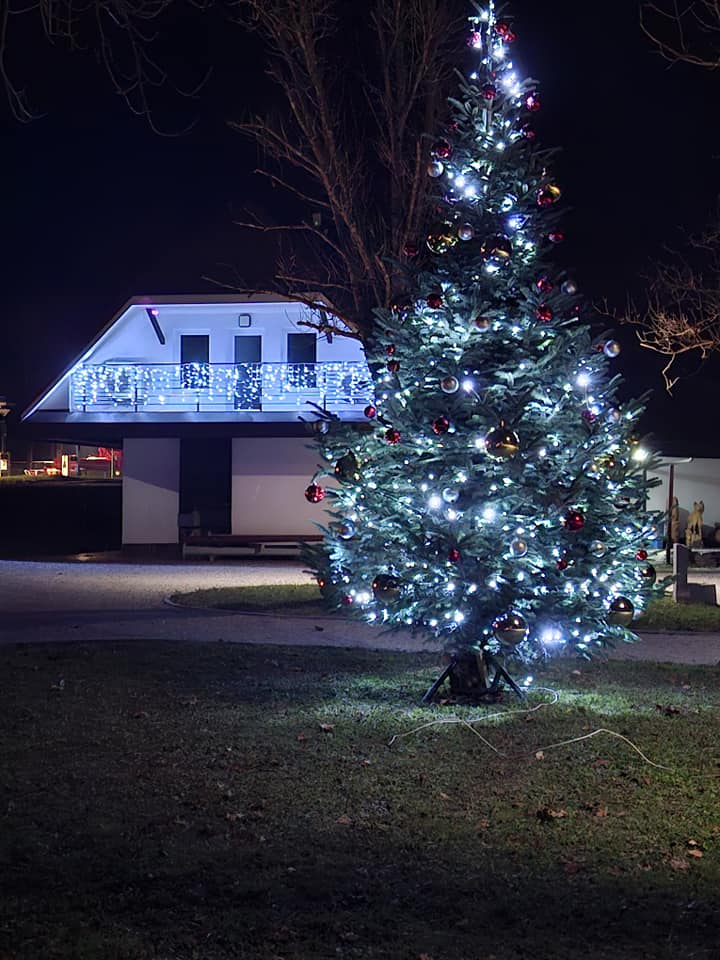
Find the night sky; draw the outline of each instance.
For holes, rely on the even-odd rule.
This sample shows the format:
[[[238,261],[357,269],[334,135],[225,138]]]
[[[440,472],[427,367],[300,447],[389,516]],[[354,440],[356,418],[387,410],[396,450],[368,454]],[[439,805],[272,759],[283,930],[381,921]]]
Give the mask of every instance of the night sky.
[[[224,293],[206,277],[227,278],[227,263],[252,271],[254,240],[232,224],[252,198],[277,211],[277,194],[264,198],[254,176],[255,152],[225,121],[272,102],[258,40],[212,15],[189,11],[164,39],[182,81],[198,76],[212,62],[215,71],[197,100],[187,102],[169,94],[158,101],[157,121],[175,131],[194,119],[194,129],[182,136],[160,137],[127,110],[90,54],[52,50],[30,33],[17,40],[12,59],[44,115],[30,124],[17,123],[6,108],[2,117],[4,270],[0,296],[3,336],[0,358],[0,390],[20,411],[69,363],[128,297],[141,294]],[[720,76],[682,65],[669,68],[641,34],[634,0],[613,0],[591,5],[555,0],[545,3],[518,0],[512,6],[518,38],[513,56],[520,73],[539,80],[544,104],[537,125],[543,145],[563,148],[555,167],[568,212],[562,224],[568,239],[558,252],[557,268],[573,268],[588,299],[622,307],[628,294],[637,295],[663,244],[679,244],[683,231],[694,232],[706,226],[716,205],[720,137],[717,115]],[[647,426],[664,452],[715,455],[707,431],[708,418],[717,407],[717,371],[709,369],[678,387],[673,401],[665,396],[657,360],[635,346],[631,329],[617,330],[624,350],[618,363],[631,394],[654,389]]]

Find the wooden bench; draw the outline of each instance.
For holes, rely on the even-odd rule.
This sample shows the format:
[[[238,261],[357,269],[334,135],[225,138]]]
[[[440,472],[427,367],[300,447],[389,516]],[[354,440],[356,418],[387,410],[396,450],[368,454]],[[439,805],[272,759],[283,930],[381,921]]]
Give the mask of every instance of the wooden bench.
[[[286,535],[214,534],[187,533],[182,539],[182,557],[204,556],[211,560],[218,556],[262,556],[299,553],[301,543],[320,542],[324,539],[322,534]]]

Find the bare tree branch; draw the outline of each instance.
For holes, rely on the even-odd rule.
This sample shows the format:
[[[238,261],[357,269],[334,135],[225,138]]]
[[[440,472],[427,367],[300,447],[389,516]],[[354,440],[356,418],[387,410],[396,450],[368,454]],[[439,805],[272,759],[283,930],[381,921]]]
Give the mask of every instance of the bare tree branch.
[[[671,63],[682,62],[712,70],[720,68],[720,0],[655,0],[640,4],[640,25],[642,30],[655,46],[663,57]]]

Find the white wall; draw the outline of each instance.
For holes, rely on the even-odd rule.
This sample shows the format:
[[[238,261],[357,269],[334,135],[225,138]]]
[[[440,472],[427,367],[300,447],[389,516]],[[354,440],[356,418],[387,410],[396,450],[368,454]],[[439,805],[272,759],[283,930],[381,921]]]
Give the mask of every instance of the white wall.
[[[693,503],[701,500],[705,503],[704,517],[704,536],[712,535],[715,524],[720,524],[720,459],[706,459],[698,458],[686,463],[675,463],[674,468],[674,495],[678,497],[680,512],[680,534],[683,539],[688,512],[693,509]],[[657,470],[649,473],[650,477],[660,477],[661,485],[650,491],[648,505],[650,509],[668,511],[668,493],[669,463]]]
[[[180,443],[178,439],[161,438],[157,439],[125,439],[123,446],[123,521],[122,539],[123,545],[142,544],[178,544],[179,481],[180,469]]]
[[[319,533],[315,523],[327,524],[329,519],[322,504],[311,504],[304,498],[304,492],[317,468],[319,461],[318,450],[306,448],[311,438],[234,438],[232,442],[232,534],[261,534],[302,535]],[[323,478],[322,486],[333,485],[330,478]]]

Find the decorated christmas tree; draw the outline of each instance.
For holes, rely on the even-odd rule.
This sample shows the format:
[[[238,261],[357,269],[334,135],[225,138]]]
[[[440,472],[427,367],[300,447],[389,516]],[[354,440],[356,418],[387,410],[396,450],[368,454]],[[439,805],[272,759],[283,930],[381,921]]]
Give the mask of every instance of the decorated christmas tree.
[[[399,255],[407,266],[408,292],[391,310],[378,310],[374,335],[366,347],[376,398],[365,410],[367,425],[355,429],[330,421],[320,440],[324,462],[304,495],[327,508],[333,518],[312,564],[326,597],[345,611],[390,628],[410,629],[440,642],[453,655],[452,666],[472,664],[470,685],[494,689],[515,660],[530,661],[557,649],[584,653],[636,637],[630,628],[652,591],[656,573],[646,560],[658,518],[645,510],[647,479],[635,431],[643,403],[618,401],[619,378],[611,369],[620,345],[608,335],[594,335],[574,277],[552,265],[565,238],[558,226],[562,192],[550,169],[551,154],[537,147],[532,121],[543,106],[535,82],[519,78],[511,60],[516,36],[510,21],[497,18],[492,2],[470,17],[471,72],[461,82],[446,131],[428,142],[428,173],[435,187],[425,237],[409,238]]]

